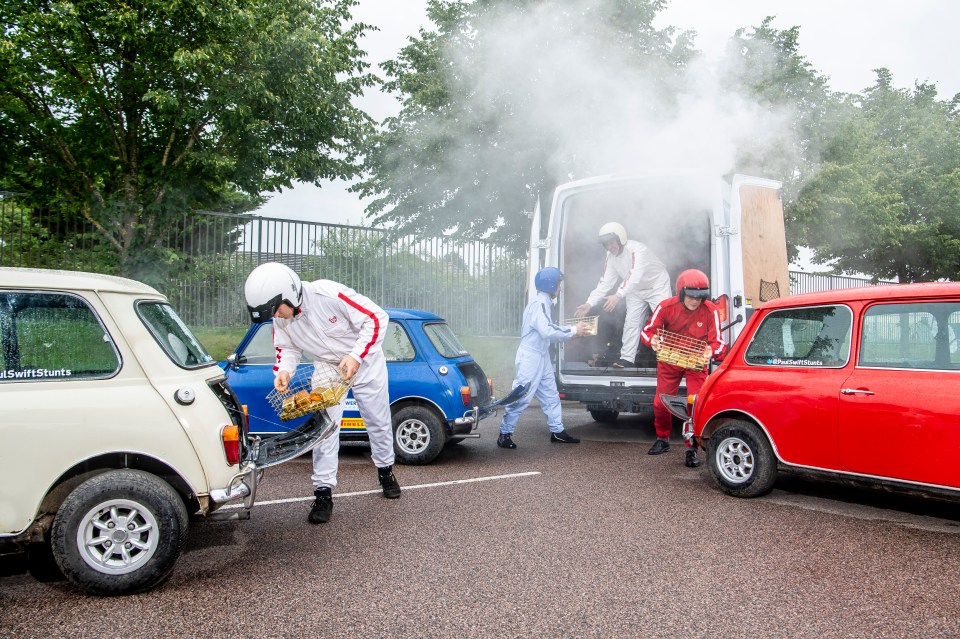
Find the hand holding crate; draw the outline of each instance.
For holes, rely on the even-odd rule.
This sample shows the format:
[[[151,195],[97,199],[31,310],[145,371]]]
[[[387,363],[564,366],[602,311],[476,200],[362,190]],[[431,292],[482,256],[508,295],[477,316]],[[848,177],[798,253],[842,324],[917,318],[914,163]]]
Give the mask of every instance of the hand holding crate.
[[[582,332],[578,330],[578,334],[586,336],[592,336],[597,335],[598,325],[598,316],[586,316],[588,317],[572,318],[568,318],[561,321],[561,325],[566,326],[573,326],[576,328],[583,326],[584,328]]]
[[[656,349],[657,360],[692,370],[701,370],[705,368],[709,361],[711,350],[708,344],[704,341],[695,339],[687,336],[658,328],[656,339],[660,347]]]
[[[352,380],[345,380],[336,366],[325,362],[315,362],[313,370],[307,367],[298,368],[288,383],[286,392],[271,391],[265,398],[283,422],[334,406],[340,403],[352,384]]]

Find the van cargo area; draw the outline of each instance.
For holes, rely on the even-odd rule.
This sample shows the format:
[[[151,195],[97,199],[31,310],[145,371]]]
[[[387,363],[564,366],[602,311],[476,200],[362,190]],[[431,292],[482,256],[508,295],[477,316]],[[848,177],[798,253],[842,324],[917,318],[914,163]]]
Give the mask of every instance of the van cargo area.
[[[786,293],[789,287],[782,205],[779,195],[780,182],[737,175],[730,180],[699,174],[600,176],[562,185],[555,190],[545,236],[540,236],[540,216],[535,212],[531,240],[531,275],[544,266],[558,266],[566,276],[558,302],[557,319],[569,320],[599,282],[607,254],[597,235],[600,226],[611,221],[624,225],[629,239],[644,243],[666,267],[670,277],[672,295],[677,274],[693,267],[710,275],[712,297],[720,305],[725,342],[733,341],[754,305]],[[611,368],[619,358],[626,306],[622,301],[613,313],[605,313],[598,304],[588,314],[598,316],[596,335],[567,341],[556,348],[557,385],[563,399],[581,401],[600,422],[615,419],[618,412],[639,412],[652,406],[656,382],[656,353],[640,344],[633,368]],[[641,323],[649,320],[649,310]]]

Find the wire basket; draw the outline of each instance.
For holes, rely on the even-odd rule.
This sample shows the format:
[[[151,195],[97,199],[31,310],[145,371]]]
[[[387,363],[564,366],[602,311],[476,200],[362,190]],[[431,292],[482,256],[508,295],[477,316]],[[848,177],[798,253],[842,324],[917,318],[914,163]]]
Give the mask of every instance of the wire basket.
[[[561,325],[577,327],[581,325],[586,326],[586,331],[583,335],[592,336],[597,335],[598,327],[598,316],[586,316],[588,317],[576,318],[569,318],[562,320]]]
[[[335,365],[325,362],[315,362],[313,367],[307,366],[300,366],[289,381],[286,392],[282,393],[274,390],[267,394],[266,399],[282,421],[298,418],[339,404],[350,388],[353,380],[345,381]]]
[[[705,354],[708,344],[704,341],[699,340],[683,335],[658,328],[657,335],[660,341],[660,349],[656,352],[657,360],[687,369],[694,370],[701,370],[705,368],[709,359]]]

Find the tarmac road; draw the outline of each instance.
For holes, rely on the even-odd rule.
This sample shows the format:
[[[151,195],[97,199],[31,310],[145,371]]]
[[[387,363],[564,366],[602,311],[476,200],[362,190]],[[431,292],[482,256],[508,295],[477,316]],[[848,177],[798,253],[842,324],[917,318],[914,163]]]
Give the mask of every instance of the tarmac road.
[[[593,637],[960,637],[960,506],[782,478],[771,495],[754,501],[727,497],[714,488],[706,468],[685,469],[681,441],[659,458],[645,455],[653,437],[650,416],[623,416],[614,427],[595,424],[578,405],[565,405],[566,428],[585,440],[579,445],[553,444],[535,404],[521,419],[513,452],[495,447],[497,419],[482,423],[482,438],[450,447],[431,466],[395,468],[405,492],[400,500],[383,500],[365,446],[344,446],[332,521],[316,527],[305,523],[311,493],[308,457],[268,471],[250,521],[193,525],[189,545],[168,583],[149,593],[121,598],[84,598],[65,582],[37,583],[14,557],[0,561],[0,636],[9,637]]]

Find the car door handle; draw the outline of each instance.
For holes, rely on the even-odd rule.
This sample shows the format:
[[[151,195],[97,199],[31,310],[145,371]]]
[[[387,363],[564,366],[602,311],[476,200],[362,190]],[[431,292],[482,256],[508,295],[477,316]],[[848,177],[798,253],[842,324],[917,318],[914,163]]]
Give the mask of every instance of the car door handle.
[[[872,395],[876,394],[872,391],[861,389],[842,388],[840,392],[845,395],[863,394],[868,395]]]

